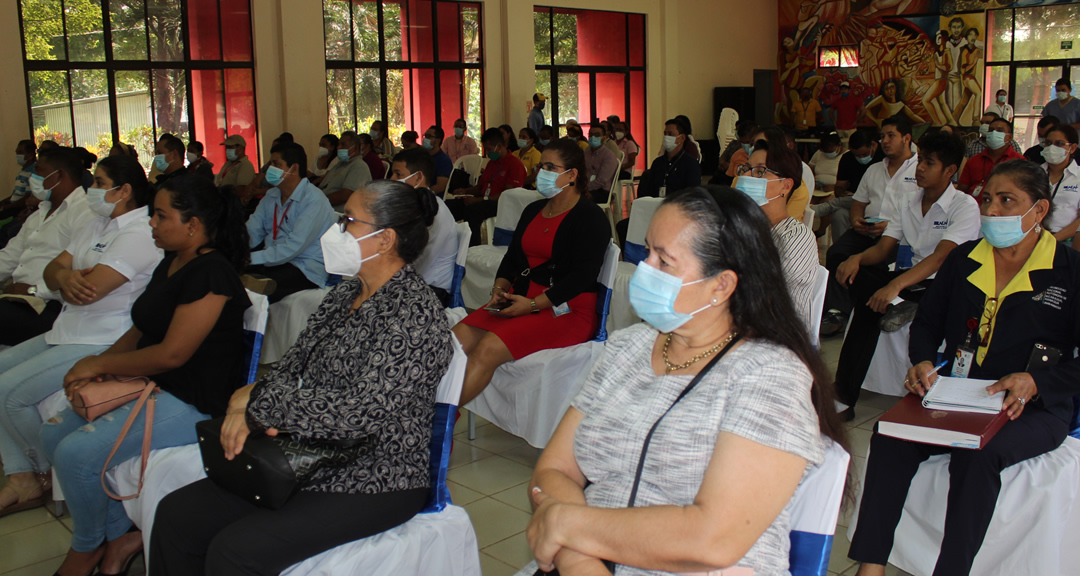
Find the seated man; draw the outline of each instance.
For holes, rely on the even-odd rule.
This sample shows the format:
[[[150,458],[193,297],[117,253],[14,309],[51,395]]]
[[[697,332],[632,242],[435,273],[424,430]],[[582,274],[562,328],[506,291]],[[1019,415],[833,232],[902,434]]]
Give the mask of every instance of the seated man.
[[[872,247],[847,259],[838,267],[837,278],[842,284],[850,286],[855,305],[853,318],[841,351],[836,374],[837,399],[848,406],[844,416],[847,421],[854,419],[854,408],[876,348],[880,331],[895,331],[914,318],[918,299],[950,252],[958,245],[979,238],[980,214],[978,203],[971,197],[957,191],[951,184],[951,179],[963,158],[964,145],[958,137],[940,132],[933,132],[923,137],[919,143],[920,154],[916,171],[917,189],[897,198],[894,214],[880,240]],[[891,272],[879,266],[889,260],[893,250],[897,250],[897,270]],[[891,305],[898,296],[904,299],[903,304]]]
[[[1040,118],[1037,124],[1037,132],[1038,140],[1036,144],[1024,151],[1023,155],[1028,160],[1040,164],[1045,161],[1041,154],[1046,144],[1046,138],[1049,131],[1060,123],[1059,119],[1051,114]]]
[[[442,147],[454,164],[463,156],[475,154],[479,154],[479,148],[475,140],[468,136],[468,131],[467,126],[464,120],[460,118],[453,123],[454,136],[451,139],[445,140]]]
[[[0,202],[0,219],[5,219],[19,214],[26,206],[27,199],[30,195],[29,184],[29,178],[34,173],[37,149],[33,140],[21,140],[17,145],[15,152],[15,160],[19,167],[19,171],[16,177],[12,194]]]
[[[641,176],[638,188],[638,196],[664,197],[667,193],[701,185],[701,172],[700,165],[696,159],[685,152],[689,129],[685,124],[673,119],[665,122],[663,141],[663,153],[655,159],[647,172]]]
[[[838,163],[833,192],[834,197],[828,201],[811,206],[816,218],[822,218],[819,235],[824,234],[825,229],[830,226],[833,243],[837,242],[850,228],[850,208],[853,202],[852,196],[859,186],[863,177],[870,165],[884,159],[884,154],[873,139],[864,130],[854,130],[848,141],[848,150],[841,155]]]
[[[95,214],[88,208],[85,191],[81,186],[82,162],[71,148],[52,148],[41,152],[29,181],[31,192],[40,203],[36,212],[30,215],[20,231],[0,252],[0,283],[10,280],[14,283],[0,297],[0,323],[5,327],[0,332],[0,344],[14,346],[49,331],[62,308],[60,294],[49,291],[43,279],[44,269],[53,259],[67,248],[75,235],[95,218]]]
[[[607,203],[609,198],[613,180],[617,175],[619,167],[618,157],[605,146],[606,135],[604,127],[598,123],[594,123],[590,128],[589,146],[585,151],[585,159],[588,172],[588,182],[587,187],[588,193],[594,203],[601,204]]]
[[[960,177],[957,188],[978,200],[984,186],[994,168],[1001,163],[1017,159],[1024,159],[1024,156],[1010,145],[1013,141],[1013,127],[1012,123],[998,117],[989,124],[989,131],[985,136],[985,149],[969,158]]]
[[[209,180],[214,180],[213,163],[204,156],[204,147],[202,143],[198,141],[193,141],[187,148],[187,152],[188,170]]]
[[[456,191],[457,195],[466,197],[452,199],[446,203],[456,220],[467,220],[472,230],[471,246],[480,245],[481,227],[484,220],[496,215],[498,198],[504,190],[522,187],[526,176],[524,166],[520,160],[509,153],[502,132],[497,128],[490,128],[482,134],[482,143],[489,162],[481,175],[477,185]]]
[[[319,186],[330,202],[336,212],[342,212],[345,203],[352,192],[366,184],[373,179],[367,164],[359,158],[360,150],[357,133],[351,131],[347,131],[341,134],[336,152],[338,163],[328,171]]]
[[[180,139],[171,135],[167,135],[160,138],[155,148],[156,154],[153,160],[154,167],[160,172],[153,184],[155,189],[159,189],[169,180],[189,172],[184,165],[186,157],[186,147]]]
[[[385,179],[386,173],[386,166],[384,166],[380,153],[376,150],[374,141],[370,134],[358,134],[357,139],[359,144],[360,154],[363,161],[368,167],[372,180],[376,180]]]
[[[220,144],[225,147],[226,161],[213,180],[216,187],[233,186],[239,190],[251,184],[255,176],[255,170],[252,162],[246,155],[246,141],[242,135],[230,135]]]
[[[428,229],[428,244],[419,257],[413,264],[414,268],[431,288],[444,306],[450,306],[452,285],[458,248],[455,229],[455,220],[444,201],[436,195],[438,212],[432,224]],[[428,186],[429,179],[437,179],[434,158],[420,150],[411,150],[398,153],[394,158],[391,167],[391,178],[410,185],[417,189],[418,193],[431,193]]]
[[[448,155],[442,148],[445,134],[442,128],[432,125],[424,134],[423,147],[431,157],[435,167],[435,174],[432,180],[426,181],[425,185],[440,198],[444,195],[453,169],[453,162]]]
[[[336,216],[325,195],[304,176],[307,170],[307,156],[302,146],[293,143],[283,144],[271,149],[271,158],[266,177],[274,187],[269,190],[248,219],[247,226],[251,249],[251,264],[243,278],[246,287],[256,292],[266,294],[272,304],[300,290],[325,287],[328,277],[324,264],[320,240],[322,236],[336,221]]]
[[[401,140],[403,150],[409,150],[421,146],[418,142],[419,136],[417,132],[412,130],[409,130],[402,133]]]

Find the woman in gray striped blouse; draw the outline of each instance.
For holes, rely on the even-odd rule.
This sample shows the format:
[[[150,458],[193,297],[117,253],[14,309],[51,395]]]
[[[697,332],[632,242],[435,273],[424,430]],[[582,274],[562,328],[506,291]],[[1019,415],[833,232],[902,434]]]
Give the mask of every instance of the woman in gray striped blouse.
[[[779,258],[765,215],[747,195],[728,188],[694,188],[668,197],[652,219],[646,239],[649,252],[630,283],[630,299],[639,315],[648,322],[615,333],[537,464],[529,490],[535,511],[527,534],[541,570],[558,569],[563,576],[611,574],[601,559],[615,563],[619,576],[698,572],[734,567],[751,568],[757,576],[786,574],[791,498],[808,470],[823,461],[828,437],[844,445],[844,432],[833,408],[831,382],[785,289]],[[717,361],[687,393],[688,385],[716,357]]]

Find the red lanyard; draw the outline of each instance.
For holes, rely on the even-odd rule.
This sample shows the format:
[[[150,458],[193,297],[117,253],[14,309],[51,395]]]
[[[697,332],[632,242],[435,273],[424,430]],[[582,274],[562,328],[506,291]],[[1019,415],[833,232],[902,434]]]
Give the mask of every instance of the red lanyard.
[[[276,204],[274,208],[273,227],[273,240],[277,240],[279,225],[283,225],[285,221],[288,212],[291,207],[292,200],[290,199],[285,208],[281,218],[280,223],[277,217],[277,208]]]

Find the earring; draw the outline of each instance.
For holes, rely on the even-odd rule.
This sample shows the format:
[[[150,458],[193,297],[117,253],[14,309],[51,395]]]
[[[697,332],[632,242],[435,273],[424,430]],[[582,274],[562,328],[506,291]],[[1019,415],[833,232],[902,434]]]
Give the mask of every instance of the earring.
[[[718,304],[718,299],[714,298],[712,301],[713,305]]]
[[[189,232],[189,237],[193,237],[194,235],[194,233],[193,232]]]

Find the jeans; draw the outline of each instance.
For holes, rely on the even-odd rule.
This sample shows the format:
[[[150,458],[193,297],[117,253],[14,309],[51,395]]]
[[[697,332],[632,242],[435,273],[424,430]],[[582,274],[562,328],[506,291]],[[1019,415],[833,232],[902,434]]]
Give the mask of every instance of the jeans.
[[[0,403],[4,416],[0,421],[0,455],[6,475],[30,472],[44,473],[49,470],[50,465],[40,441],[41,420],[36,405],[54,393],[62,389],[63,377],[76,362],[84,357],[102,352],[108,346],[100,345],[50,345],[45,342],[45,335],[40,335],[0,353]]]
[[[68,408],[43,425],[41,431],[42,440],[64,494],[74,522],[71,548],[79,552],[91,552],[106,540],[113,540],[125,534],[132,525],[121,502],[110,498],[103,490],[100,477],[105,463],[134,404],[133,401],[89,423]],[[197,439],[194,426],[196,422],[210,418],[193,407],[164,391],[153,395],[156,401],[151,448],[158,449],[195,443]],[[145,411],[141,411],[110,463],[113,467],[140,455],[145,421]]]

